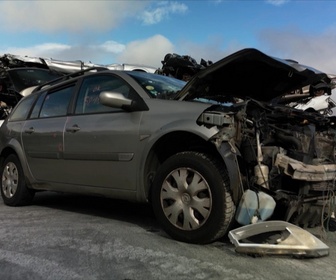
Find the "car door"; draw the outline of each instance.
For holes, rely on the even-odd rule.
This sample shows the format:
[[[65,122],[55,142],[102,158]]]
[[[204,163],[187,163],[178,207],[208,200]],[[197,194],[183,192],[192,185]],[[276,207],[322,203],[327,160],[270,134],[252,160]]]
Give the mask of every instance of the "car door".
[[[78,94],[74,115],[68,119],[65,127],[64,140],[64,176],[61,178],[66,182],[72,184],[114,189],[135,190],[136,186],[137,166],[138,157],[137,153],[140,141],[139,136],[139,126],[142,112],[127,112],[121,109],[117,109],[102,105],[99,101],[99,94],[103,91],[109,91],[121,93],[128,98],[135,98],[137,95],[133,89],[120,77],[109,74],[101,74],[84,78]]]
[[[63,154],[63,132],[67,117],[67,112],[75,84],[73,84],[44,93],[40,96],[35,105],[29,119],[24,124],[22,130],[22,137],[23,147],[31,173],[37,180],[42,181],[57,182],[62,175],[61,170]]]

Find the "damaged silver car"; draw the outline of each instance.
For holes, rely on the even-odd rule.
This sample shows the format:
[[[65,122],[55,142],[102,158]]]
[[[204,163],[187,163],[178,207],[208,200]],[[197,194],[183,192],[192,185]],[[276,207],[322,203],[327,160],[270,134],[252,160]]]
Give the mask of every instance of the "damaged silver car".
[[[193,243],[209,243],[227,234],[234,223],[248,224],[267,219],[280,219],[302,226],[316,226],[332,215],[335,172],[335,124],[333,118],[316,112],[304,111],[279,104],[275,100],[286,93],[321,81],[330,83],[329,75],[294,62],[271,57],[255,49],[244,49],[217,62],[196,74],[188,83],[165,76],[134,71],[99,71],[91,74],[86,70],[67,76],[56,84],[51,83],[37,87],[31,95],[22,99],[0,128],[0,153],[1,195],[6,205],[15,206],[31,203],[36,191],[47,190],[97,195],[134,201],[151,203],[157,218],[166,232],[177,240]]]
[[[69,61],[50,58],[42,57],[33,57],[25,56],[10,54],[6,54],[0,57],[0,67],[2,63],[6,67],[12,68],[25,67],[32,67],[48,69],[54,71],[65,74],[70,74],[79,71],[94,67],[102,67],[111,70],[138,71],[144,72],[153,73],[157,70],[156,68],[151,66],[139,64],[120,63],[104,64],[98,64],[90,62],[85,62],[81,60],[73,60]]]

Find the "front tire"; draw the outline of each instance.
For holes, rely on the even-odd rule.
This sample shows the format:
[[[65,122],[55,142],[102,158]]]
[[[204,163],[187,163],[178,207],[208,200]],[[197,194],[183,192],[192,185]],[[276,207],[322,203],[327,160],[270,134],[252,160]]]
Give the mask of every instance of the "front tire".
[[[205,154],[196,152],[184,152],[172,156],[165,161],[158,171],[153,182],[152,201],[153,208],[157,218],[166,232],[175,239],[183,242],[203,244],[212,242],[224,235],[228,230],[235,212],[235,207],[229,189],[229,179],[224,165],[213,158]]]
[[[4,161],[1,167],[1,195],[5,204],[11,206],[17,206],[30,204],[34,196],[34,191],[27,188],[22,168],[21,164],[19,160],[16,155],[10,154]]]

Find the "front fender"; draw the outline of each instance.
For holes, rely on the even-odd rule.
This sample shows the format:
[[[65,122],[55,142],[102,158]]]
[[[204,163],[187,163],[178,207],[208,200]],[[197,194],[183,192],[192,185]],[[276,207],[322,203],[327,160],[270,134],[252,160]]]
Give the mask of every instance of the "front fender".
[[[232,192],[234,204],[235,202],[236,206],[238,202],[243,193],[243,186],[242,182],[241,175],[237,158],[237,153],[239,153],[239,151],[229,142],[222,142],[220,146],[216,146],[219,152],[225,163],[228,173],[230,181],[230,188]]]

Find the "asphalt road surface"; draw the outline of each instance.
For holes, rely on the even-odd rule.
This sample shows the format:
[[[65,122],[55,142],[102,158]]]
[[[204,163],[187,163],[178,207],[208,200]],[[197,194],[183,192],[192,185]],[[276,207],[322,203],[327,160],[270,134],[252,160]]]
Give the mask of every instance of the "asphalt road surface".
[[[271,280],[302,279],[307,280],[325,279],[323,280],[336,279],[336,232],[323,233],[320,229],[315,229],[317,234],[330,248],[330,256],[311,259],[299,259],[288,256],[270,256],[254,257],[236,253],[233,245],[228,240],[221,240],[209,245],[194,245],[178,242],[167,236],[159,227],[149,206],[107,199],[81,196],[50,193],[37,193],[33,205],[24,207],[7,207],[0,200],[0,280],[7,280],[86,279],[148,280],[155,279],[260,279]]]

